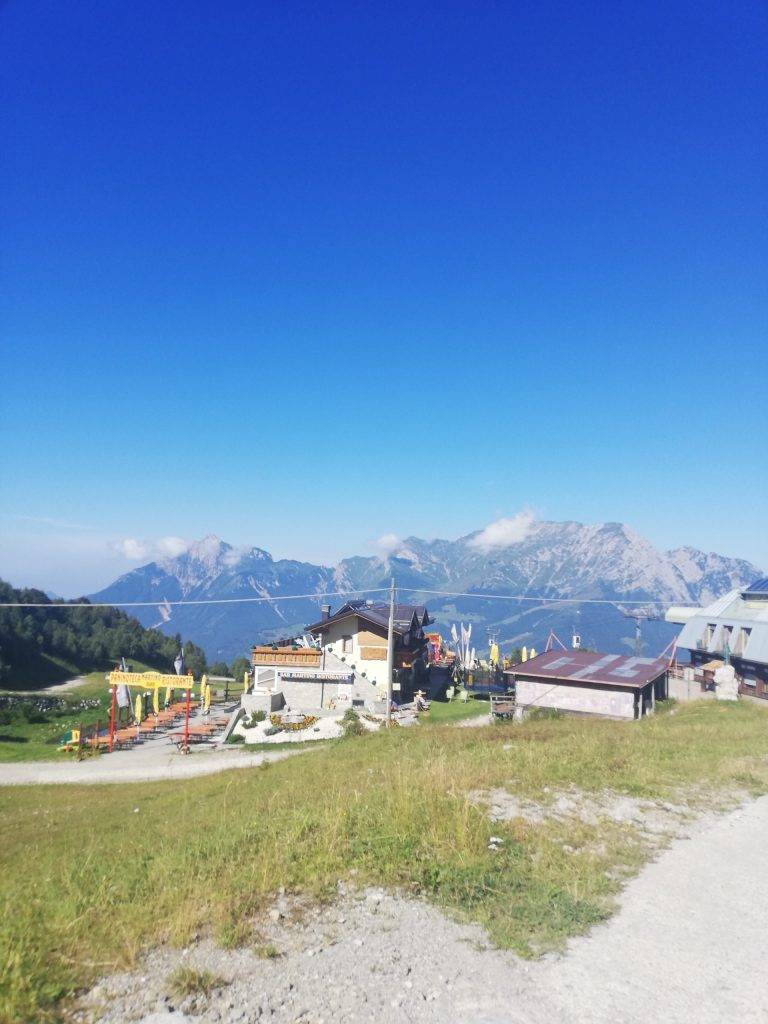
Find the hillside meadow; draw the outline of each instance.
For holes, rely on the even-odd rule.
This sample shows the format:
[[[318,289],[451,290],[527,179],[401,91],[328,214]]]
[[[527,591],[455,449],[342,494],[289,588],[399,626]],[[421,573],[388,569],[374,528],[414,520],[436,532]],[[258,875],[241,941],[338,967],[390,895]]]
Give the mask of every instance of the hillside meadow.
[[[207,932],[226,947],[253,941],[253,924],[280,886],[324,900],[332,898],[339,880],[401,888],[484,925],[493,941],[526,957],[553,948],[611,914],[622,881],[639,868],[651,850],[642,835],[629,825],[603,820],[593,825],[579,820],[491,823],[484,808],[466,798],[470,791],[497,787],[546,803],[558,789],[597,794],[606,789],[649,799],[686,801],[700,810],[734,792],[756,794],[768,791],[768,720],[765,709],[744,703],[728,706],[711,702],[676,708],[636,723],[558,719],[465,729],[442,725],[346,739],[268,767],[224,773],[177,784],[0,788],[0,1022],[55,1021],[77,990],[105,972],[134,963],[143,952],[161,943],[182,943]],[[496,851],[488,847],[491,835],[504,840]]]
[[[2,763],[24,761],[61,760],[73,755],[64,754],[59,749],[61,738],[71,729],[83,724],[87,725],[99,722],[106,726],[109,720],[111,699],[105,671],[93,671],[82,677],[83,681],[71,690],[51,694],[44,691],[38,693],[0,690],[0,697],[8,697],[12,702],[8,708],[0,708],[0,784],[2,780]],[[140,662],[134,662],[135,671],[147,671],[150,667]],[[47,706],[51,698],[61,703],[52,708]],[[39,708],[37,698],[43,698]]]

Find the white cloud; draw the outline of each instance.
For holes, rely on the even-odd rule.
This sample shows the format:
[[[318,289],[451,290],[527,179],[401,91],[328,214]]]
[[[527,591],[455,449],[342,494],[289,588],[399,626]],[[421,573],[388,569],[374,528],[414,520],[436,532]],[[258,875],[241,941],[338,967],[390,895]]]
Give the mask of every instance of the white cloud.
[[[394,533],[390,532],[383,535],[372,542],[372,546],[381,556],[385,556],[395,551],[402,543],[401,538]]]
[[[159,539],[156,543],[156,547],[160,553],[168,557],[176,557],[185,551],[189,546],[187,541],[178,537],[171,536]]]
[[[487,526],[469,541],[469,546],[480,550],[486,553],[493,550],[506,548],[523,540],[528,536],[535,520],[533,513],[528,510],[524,510],[509,518],[501,518]]]
[[[188,542],[180,538],[171,536],[152,540],[142,540],[134,538],[124,538],[114,544],[114,549],[129,561],[149,561],[159,558],[176,557],[188,548]]]
[[[147,557],[148,553],[148,548],[144,543],[134,538],[126,538],[116,542],[115,546],[116,550],[125,558],[129,560],[140,560]]]

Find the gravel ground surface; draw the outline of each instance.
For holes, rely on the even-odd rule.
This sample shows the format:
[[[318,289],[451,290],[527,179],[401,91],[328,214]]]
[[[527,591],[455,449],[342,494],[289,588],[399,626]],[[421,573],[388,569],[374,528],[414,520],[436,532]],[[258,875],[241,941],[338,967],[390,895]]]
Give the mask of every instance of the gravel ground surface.
[[[589,824],[596,824],[605,817],[620,824],[631,824],[647,834],[665,836],[687,835],[692,821],[696,818],[695,812],[683,804],[663,803],[636,798],[609,790],[592,796],[573,789],[547,791],[551,802],[546,804],[519,797],[503,789],[481,790],[472,791],[468,794],[469,800],[487,808],[491,821],[502,821],[520,818],[532,823],[541,823],[548,820],[578,819]],[[718,794],[707,792],[707,801],[710,808],[723,811],[743,802],[747,796],[743,793],[730,792]]]
[[[341,884],[338,902],[325,908],[305,907],[284,894],[258,926],[260,949],[222,950],[205,941],[183,951],[159,949],[137,971],[106,978],[84,998],[78,1019],[108,1024],[134,1020],[147,1024],[334,1022],[517,1024],[690,1024],[756,1023],[768,1020],[768,990],[761,964],[742,952],[763,950],[768,902],[768,874],[760,870],[768,831],[768,796],[726,815],[698,820],[687,839],[678,839],[626,887],[619,914],[589,935],[572,941],[566,954],[530,963],[489,947],[480,928],[455,923],[423,902],[381,892],[347,893]],[[181,964],[210,972],[217,979],[208,995],[197,993],[178,999],[168,981]]]
[[[248,753],[231,746],[200,745],[193,748],[189,755],[180,754],[165,736],[147,742],[133,750],[116,751],[78,762],[62,754],[62,761],[19,762],[0,765],[0,785],[56,784],[67,783],[93,784],[182,779],[237,768],[246,768],[304,753],[305,750]]]
[[[236,726],[234,731],[244,736],[247,743],[251,744],[296,742],[302,743],[339,738],[344,733],[340,723],[342,716],[334,717],[326,716],[318,718],[314,725],[304,729],[294,731],[288,730],[283,730],[273,735],[269,735],[265,732],[272,727],[272,722],[268,719],[248,729]]]
[[[491,714],[485,714],[458,720],[455,724],[456,727],[465,728],[473,728],[487,726],[493,724],[493,718]]]
[[[35,690],[26,690],[2,691],[5,693],[10,693],[20,696],[27,696],[43,694],[46,695],[55,695],[66,692],[72,691],[89,682],[88,678],[84,676],[78,676],[61,683],[41,687]]]

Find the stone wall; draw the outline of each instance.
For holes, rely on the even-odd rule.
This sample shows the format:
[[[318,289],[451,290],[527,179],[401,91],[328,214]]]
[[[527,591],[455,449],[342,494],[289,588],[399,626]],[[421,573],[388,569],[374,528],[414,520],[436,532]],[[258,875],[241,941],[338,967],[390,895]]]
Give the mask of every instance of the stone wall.
[[[329,706],[330,701],[338,696],[340,687],[346,692],[351,689],[350,685],[341,683],[337,681],[307,681],[286,679],[281,682],[286,703],[291,709],[310,710]]]
[[[285,705],[284,697],[281,691],[275,692],[267,692],[243,694],[241,698],[241,706],[249,717],[258,711],[263,711],[268,714],[274,711],[278,711]]]

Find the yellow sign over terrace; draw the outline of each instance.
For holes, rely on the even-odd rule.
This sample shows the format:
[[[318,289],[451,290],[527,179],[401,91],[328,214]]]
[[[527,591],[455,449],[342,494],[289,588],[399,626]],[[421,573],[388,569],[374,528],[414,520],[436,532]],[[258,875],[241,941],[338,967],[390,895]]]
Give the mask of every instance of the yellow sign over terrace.
[[[169,687],[186,689],[192,685],[194,681],[191,672],[185,676],[173,674],[165,674],[154,671],[139,673],[115,670],[109,673],[109,685],[126,685],[149,689],[156,689]]]

